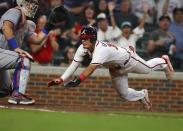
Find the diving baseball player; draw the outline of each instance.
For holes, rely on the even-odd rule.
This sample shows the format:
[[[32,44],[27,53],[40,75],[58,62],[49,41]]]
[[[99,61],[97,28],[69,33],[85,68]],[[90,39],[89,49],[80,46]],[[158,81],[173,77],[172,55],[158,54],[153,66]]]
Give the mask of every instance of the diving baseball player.
[[[98,66],[102,65],[105,67],[109,68],[110,73],[112,81],[114,88],[116,88],[120,96],[121,97],[128,101],[141,101],[144,107],[148,110],[150,110],[152,105],[149,99],[148,95],[148,91],[146,89],[140,90],[142,91],[137,91],[128,87],[128,73],[132,73],[147,74],[151,72],[151,71],[160,70],[164,70],[168,79],[171,79],[173,74],[173,69],[169,60],[168,56],[165,55],[160,58],[155,58],[148,61],[146,61],[139,57],[138,55],[131,51],[125,48],[121,48],[117,46],[107,43],[101,41],[97,41],[97,34],[96,29],[90,26],[87,26],[82,28],[80,37],[82,41],[82,44],[78,49],[76,53],[73,61],[66,71],[65,72],[60,78],[48,82],[48,86],[57,85],[61,83],[72,75],[79,66],[80,63],[84,60],[84,56],[88,54],[92,57],[92,60],[90,64],[83,72],[80,76],[72,81],[67,82],[64,86],[67,88],[72,87],[74,87],[78,85],[88,77]]]
[[[8,101],[11,104],[34,104],[35,100],[25,95],[30,69],[30,60],[34,61],[33,60],[33,59],[29,53],[21,49],[20,50],[23,40],[25,39],[35,44],[39,44],[40,43],[45,39],[49,32],[57,23],[62,21],[66,18],[67,14],[67,10],[62,6],[60,5],[56,7],[51,11],[50,16],[48,22],[43,30],[39,34],[35,35],[31,32],[29,31],[36,27],[34,27],[34,23],[26,20],[26,16],[27,17],[33,18],[38,8],[38,0],[17,0],[17,7],[10,9],[1,17],[0,22],[0,80],[0,97],[5,97],[3,96],[11,95]],[[11,84],[10,74],[9,73],[8,69],[15,69],[13,76],[13,84]],[[58,16],[58,18],[55,17]]]

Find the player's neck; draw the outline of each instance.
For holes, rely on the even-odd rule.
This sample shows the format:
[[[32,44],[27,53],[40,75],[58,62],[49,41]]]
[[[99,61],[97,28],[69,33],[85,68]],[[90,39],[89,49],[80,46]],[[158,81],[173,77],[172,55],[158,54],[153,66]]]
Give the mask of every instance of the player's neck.
[[[87,49],[92,53],[94,50],[95,46],[94,42],[91,47],[90,45],[90,48]]]

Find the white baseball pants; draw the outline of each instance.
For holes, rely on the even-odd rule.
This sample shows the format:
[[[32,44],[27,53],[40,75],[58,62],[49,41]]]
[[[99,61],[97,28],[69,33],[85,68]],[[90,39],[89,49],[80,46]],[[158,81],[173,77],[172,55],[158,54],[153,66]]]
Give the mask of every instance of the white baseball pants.
[[[146,61],[141,58],[136,54],[132,53],[128,63],[125,66],[125,67],[118,70],[119,69],[111,69],[109,70],[111,75],[112,82],[114,87],[120,95],[121,98],[123,98],[128,101],[136,101],[141,99],[144,98],[145,95],[143,91],[137,91],[128,87],[128,73],[146,74],[150,73],[151,71],[162,70],[167,66],[167,65],[164,59],[160,58],[156,58]]]

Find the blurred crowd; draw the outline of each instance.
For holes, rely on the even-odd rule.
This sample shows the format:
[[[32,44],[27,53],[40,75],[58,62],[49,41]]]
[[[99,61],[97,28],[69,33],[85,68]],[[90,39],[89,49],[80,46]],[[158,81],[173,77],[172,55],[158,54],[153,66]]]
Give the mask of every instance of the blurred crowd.
[[[30,52],[39,65],[44,65],[67,66],[72,62],[75,52],[81,43],[79,36],[81,28],[86,25],[92,25],[98,29],[97,36],[99,40],[105,41],[122,47],[126,47],[131,49],[143,58],[147,59],[155,57],[160,57],[164,54],[168,54],[171,59],[173,66],[176,71],[183,71],[183,0],[39,0],[39,8],[35,17],[33,20],[36,24],[35,34],[43,29],[49,16],[50,10],[57,5],[62,4],[70,11],[70,21],[63,23],[52,30],[46,40],[39,45],[34,45],[25,41],[22,48]],[[0,16],[6,12],[10,8],[15,6],[14,0],[0,0]],[[81,66],[87,66],[90,61],[89,57],[87,62],[86,60]]]

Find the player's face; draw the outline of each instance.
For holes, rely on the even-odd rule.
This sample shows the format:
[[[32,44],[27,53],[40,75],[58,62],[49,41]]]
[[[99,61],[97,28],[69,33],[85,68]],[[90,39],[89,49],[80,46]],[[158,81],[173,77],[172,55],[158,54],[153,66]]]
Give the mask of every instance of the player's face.
[[[85,49],[90,49],[88,50],[93,51],[92,48],[93,48],[93,44],[91,43],[89,38],[84,38],[86,39],[82,38],[82,42],[83,46]]]

